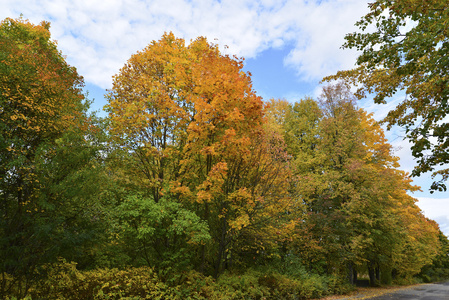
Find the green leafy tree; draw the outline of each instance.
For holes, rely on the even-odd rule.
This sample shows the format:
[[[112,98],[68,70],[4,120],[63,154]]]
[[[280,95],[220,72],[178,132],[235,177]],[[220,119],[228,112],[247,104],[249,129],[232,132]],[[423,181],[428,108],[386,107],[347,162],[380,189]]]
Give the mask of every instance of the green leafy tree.
[[[360,85],[356,94],[360,98],[369,93],[373,93],[375,103],[384,103],[396,93],[402,92],[406,94],[405,99],[389,112],[384,121],[390,129],[394,125],[404,126],[406,132],[406,136],[412,143],[412,154],[418,160],[411,176],[417,176],[432,170],[432,178],[441,177],[432,184],[431,190],[446,191],[445,182],[449,175],[449,169],[444,167],[449,161],[448,147],[449,126],[447,121],[449,89],[448,60],[449,55],[448,50],[449,41],[448,37],[449,11],[447,1],[441,0],[422,1],[418,0],[377,0],[370,4],[370,12],[356,23],[360,31],[346,35],[344,48],[354,48],[362,52],[357,59],[357,67],[352,70],[339,72],[333,76],[327,77],[323,80],[342,79],[356,85]]]
[[[197,246],[205,243],[210,240],[209,228],[206,223],[202,220],[193,212],[184,208],[181,203],[175,201],[167,194],[156,202],[151,198],[146,198],[137,195],[129,196],[122,203],[116,207],[116,214],[119,221],[118,227],[122,233],[122,238],[116,241],[121,243],[124,250],[129,256],[131,265],[142,265],[142,262],[152,267],[160,267],[166,272],[173,268],[176,270],[186,270],[192,267]]]
[[[87,114],[88,105],[82,93],[83,81],[74,68],[68,65],[54,42],[50,41],[49,23],[43,22],[39,25],[34,25],[25,20],[4,19],[0,26],[0,182],[0,254],[2,258],[0,262],[0,298],[13,289],[18,297],[24,296],[36,266],[54,260],[59,254],[71,258],[81,258],[77,253],[87,253],[94,235],[95,219],[99,220],[101,213],[93,201],[99,189],[95,183],[99,178],[96,158],[100,155],[96,137],[99,128]],[[13,281],[5,280],[5,274],[15,277]]]
[[[391,277],[393,267],[403,278],[408,274],[414,274],[436,254],[436,236],[432,226],[426,223],[413,200],[406,192],[416,190],[405,173],[396,169],[398,164],[379,124],[368,114],[355,106],[355,98],[344,83],[324,87],[318,103],[309,98],[294,105],[286,118],[285,127],[285,137],[289,151],[295,158],[295,168],[299,180],[296,184],[299,194],[308,208],[308,213],[299,227],[294,248],[299,254],[308,268],[319,272],[347,276],[350,282],[355,281],[357,269],[368,269],[372,286],[379,283],[381,270]],[[425,235],[415,234],[413,227],[420,223]]]
[[[433,260],[433,261],[422,268],[420,273],[418,276],[423,279],[424,282],[432,282],[445,280],[449,278],[449,240],[447,236],[446,236],[440,231],[438,236],[441,246],[440,250],[437,256]]]

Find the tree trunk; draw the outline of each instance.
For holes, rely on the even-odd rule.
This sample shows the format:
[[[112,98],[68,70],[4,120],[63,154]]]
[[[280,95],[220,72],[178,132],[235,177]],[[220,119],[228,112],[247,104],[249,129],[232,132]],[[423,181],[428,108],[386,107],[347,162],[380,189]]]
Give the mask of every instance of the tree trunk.
[[[218,253],[216,258],[217,260],[215,266],[214,274],[214,278],[218,278],[218,277],[221,273],[221,268],[223,260],[226,254],[226,231],[227,227],[226,225],[226,221],[223,217],[222,223],[220,241],[219,239]]]
[[[392,281],[392,270],[391,266],[387,265],[387,266],[384,265],[381,269],[380,276],[380,280],[381,284],[390,285],[391,285]]]
[[[355,282],[354,277],[354,270],[355,272],[353,265],[353,263],[352,262],[348,262],[347,267],[347,275],[349,284],[354,285]]]
[[[206,245],[202,245],[201,248],[201,260],[200,271],[203,275],[204,274],[206,265]],[[207,223],[209,216],[209,206],[207,202],[205,204],[204,219]]]
[[[373,262],[369,262],[368,267],[369,278],[370,282],[370,286],[375,287],[373,286],[377,286],[375,265]]]

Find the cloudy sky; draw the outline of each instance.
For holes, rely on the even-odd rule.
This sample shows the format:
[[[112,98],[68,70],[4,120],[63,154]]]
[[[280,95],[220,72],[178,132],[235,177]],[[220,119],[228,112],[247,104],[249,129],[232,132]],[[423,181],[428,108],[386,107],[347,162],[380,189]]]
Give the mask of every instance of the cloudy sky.
[[[339,70],[353,68],[357,52],[341,49],[345,34],[356,30],[354,23],[368,11],[367,6],[368,0],[174,0],[0,0],[0,18],[23,16],[35,24],[43,20],[50,21],[52,36],[69,63],[77,68],[79,73],[84,76],[90,97],[95,99],[93,109],[100,110],[106,103],[103,97],[105,90],[112,86],[112,76],[117,73],[131,55],[142,49],[153,40],[158,40],[164,32],[172,31],[176,36],[184,38],[188,41],[199,36],[206,36],[209,41],[220,45],[223,52],[245,58],[245,70],[251,72],[255,91],[265,99],[284,98],[293,103],[306,96],[316,97],[320,92],[319,80]],[[431,183],[430,174],[414,180],[415,184],[422,186],[423,192],[414,193],[424,214],[438,222],[445,233],[449,236],[449,195],[445,193],[429,194],[428,189]],[[402,139],[403,133],[400,128],[386,134],[399,157],[402,170],[411,171],[414,163],[410,153],[410,145]],[[384,106],[375,105],[369,99],[359,102],[360,106],[375,114],[376,120],[384,116],[395,100]]]

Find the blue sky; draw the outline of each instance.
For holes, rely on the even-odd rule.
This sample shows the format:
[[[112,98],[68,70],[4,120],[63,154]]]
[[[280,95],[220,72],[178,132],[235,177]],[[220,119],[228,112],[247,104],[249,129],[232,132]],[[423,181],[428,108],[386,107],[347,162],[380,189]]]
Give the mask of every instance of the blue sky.
[[[320,94],[319,82],[323,76],[332,74],[339,70],[353,68],[357,52],[341,49],[345,34],[356,30],[354,23],[368,11],[367,4],[370,0],[282,0],[123,0],[0,0],[0,19],[10,17],[15,18],[21,15],[35,24],[43,20],[51,21],[52,38],[58,41],[58,46],[71,65],[75,66],[80,74],[84,76],[89,97],[95,99],[92,109],[99,110],[106,104],[103,95],[112,83],[112,78],[132,54],[142,49],[153,40],[158,40],[164,32],[170,31],[188,41],[199,36],[206,36],[210,41],[218,44],[224,53],[245,57],[245,70],[252,73],[253,87],[264,99],[283,98],[291,102],[298,101],[305,96],[316,97]],[[413,180],[415,184],[422,186],[423,191],[414,194],[426,216],[436,220],[447,235],[449,234],[449,193],[429,194],[428,189],[431,182],[430,175],[426,174]],[[386,134],[400,159],[401,168],[410,172],[414,164],[410,151],[410,145],[401,138],[402,134],[400,127]],[[401,97],[401,94],[384,106],[374,105],[370,99],[362,101],[358,105],[373,113],[376,119],[382,118]]]

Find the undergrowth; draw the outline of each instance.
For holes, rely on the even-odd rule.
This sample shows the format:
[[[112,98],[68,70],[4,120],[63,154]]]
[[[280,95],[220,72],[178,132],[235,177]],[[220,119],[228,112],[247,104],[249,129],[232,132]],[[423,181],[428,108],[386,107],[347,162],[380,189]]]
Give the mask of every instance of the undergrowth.
[[[335,277],[312,275],[308,275],[301,272],[295,276],[283,274],[273,270],[260,271],[248,270],[243,273],[224,272],[217,280],[194,271],[178,272],[169,276],[165,274],[161,275],[153,269],[148,267],[131,267],[123,269],[111,269],[105,268],[86,271],[77,270],[76,263],[63,261],[58,263],[46,265],[40,269],[36,275],[39,279],[31,286],[26,297],[21,299],[71,299],[75,300],[88,299],[210,299],[263,299],[267,300],[298,299],[311,299],[333,294],[342,294],[350,291],[351,287]],[[5,299],[15,299],[13,289]]]

